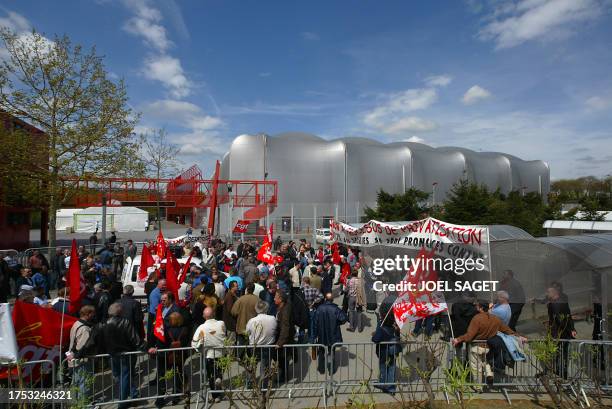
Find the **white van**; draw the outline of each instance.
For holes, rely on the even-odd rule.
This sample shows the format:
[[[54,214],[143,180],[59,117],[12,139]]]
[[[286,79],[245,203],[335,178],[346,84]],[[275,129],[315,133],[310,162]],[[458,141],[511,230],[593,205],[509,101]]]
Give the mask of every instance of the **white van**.
[[[126,259],[122,276],[122,282],[123,286],[128,285],[132,285],[134,288],[134,298],[146,298],[145,290],[144,288],[145,282],[138,281],[138,273],[140,265],[141,256],[137,255],[133,260],[129,257]],[[181,294],[189,287],[189,284],[183,283],[179,292],[179,296],[183,295],[183,299],[185,294]],[[191,262],[201,267],[201,259],[192,256]],[[177,260],[182,267],[188,261],[188,257],[184,257]],[[162,264],[166,263],[164,258]]]

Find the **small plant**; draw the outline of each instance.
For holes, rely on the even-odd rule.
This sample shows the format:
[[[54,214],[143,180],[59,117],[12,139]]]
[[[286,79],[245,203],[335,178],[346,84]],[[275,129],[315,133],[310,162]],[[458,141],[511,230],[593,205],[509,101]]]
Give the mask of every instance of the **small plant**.
[[[467,366],[456,357],[454,357],[450,368],[444,368],[445,383],[441,388],[453,397],[453,398],[462,409],[465,409],[473,397],[470,386],[470,380],[471,372],[469,366]]]

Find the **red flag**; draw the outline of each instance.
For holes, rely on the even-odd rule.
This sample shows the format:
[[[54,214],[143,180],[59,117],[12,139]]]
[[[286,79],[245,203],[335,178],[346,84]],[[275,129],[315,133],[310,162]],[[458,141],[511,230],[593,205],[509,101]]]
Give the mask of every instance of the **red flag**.
[[[337,242],[334,242],[331,247],[332,251],[332,260],[333,264],[338,265],[340,264],[341,260],[339,250],[339,246]]]
[[[191,253],[187,261],[183,267],[182,266],[181,272],[179,276],[178,281],[179,287],[185,280],[186,276],[189,271],[190,265],[191,263],[192,255]]]
[[[166,278],[168,291],[172,292],[175,296],[175,300],[178,301],[178,292],[180,285],[178,278],[178,274],[180,270],[180,265],[173,255],[172,255],[171,251],[167,251],[166,256]]]
[[[156,246],[156,252],[160,259],[162,259],[166,253],[167,248],[166,243],[161,229],[161,227],[157,237]]]
[[[238,220],[233,230],[234,233],[246,233],[250,222],[249,220]]]
[[[78,256],[76,241],[74,238],[72,242],[71,254],[69,264],[69,268],[67,278],[67,285],[70,291],[69,296],[70,301],[69,306],[69,313],[73,315],[77,314],[81,306],[82,299],[85,297],[86,289],[85,281],[81,273],[81,269]]]
[[[419,289],[426,282],[437,281],[437,273],[432,267],[432,261],[435,254],[435,250],[429,252],[423,247],[419,252],[416,258],[419,264],[416,268],[411,267],[404,278],[401,283],[407,287],[412,286],[413,291],[408,290],[399,292],[399,296],[394,303],[393,308],[396,323],[401,329],[406,321],[414,321],[431,315],[435,315],[443,311],[447,310],[447,305],[444,300],[443,294]]]
[[[138,275],[138,281],[145,281],[148,277],[149,273],[148,272],[148,268],[154,266],[154,260],[148,247],[145,245],[143,248],[140,263]]]
[[[165,343],[165,335],[163,318],[162,309],[163,308],[161,302],[157,307],[154,328],[154,336],[160,340],[160,341]]]
[[[71,326],[78,320],[74,317],[64,314],[62,332],[62,314],[50,308],[46,308],[16,300],[12,312],[12,319],[15,331],[16,339],[19,350],[19,359],[24,362],[43,360],[50,360],[59,363],[58,347],[60,343],[66,348],[69,342]],[[41,374],[50,376],[52,368],[48,364],[24,365],[21,370],[20,379],[35,385]],[[5,369],[0,372],[0,379],[6,379],[9,374]],[[17,377],[17,373],[12,371],[11,376]],[[60,341],[60,332],[63,336]]]

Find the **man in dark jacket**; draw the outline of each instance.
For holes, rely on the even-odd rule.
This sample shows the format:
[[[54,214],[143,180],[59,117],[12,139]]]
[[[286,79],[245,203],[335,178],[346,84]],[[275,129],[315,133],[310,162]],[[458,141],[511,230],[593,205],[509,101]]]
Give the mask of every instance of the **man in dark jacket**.
[[[122,306],[118,303],[113,303],[108,309],[108,313],[109,317],[105,324],[99,326],[99,330],[101,337],[100,341],[107,353],[111,355],[111,364],[113,377],[119,380],[120,399],[125,401],[129,397],[135,398],[137,392],[136,387],[137,383],[134,378],[136,360],[134,355],[120,355],[123,353],[137,351],[139,350],[144,351],[146,346],[144,341],[130,322],[121,316],[122,312]],[[118,406],[119,409],[127,408],[129,405],[125,403]]]
[[[93,299],[96,310],[96,322],[104,322],[107,320],[109,307],[111,303],[111,297],[108,291],[107,284],[105,283],[96,283],[94,287],[95,294]]]
[[[122,308],[121,316],[129,321],[135,328],[141,338],[145,339],[144,324],[144,320],[141,303],[133,297],[134,289],[133,285],[126,285],[123,289],[123,294],[121,298],[118,302],[121,304]]]
[[[318,352],[318,370],[320,374],[325,374],[325,354],[331,352],[331,348],[333,344],[343,342],[343,340],[340,326],[346,323],[348,319],[347,314],[333,302],[333,296],[331,292],[325,293],[325,302],[317,307],[313,319],[313,338],[315,343],[322,344],[327,347],[327,351],[321,349]],[[327,370],[331,373],[335,373],[337,366],[335,355],[332,359],[333,362],[329,362]]]
[[[287,352],[285,346],[293,343],[295,332],[295,327],[292,318],[291,305],[289,302],[287,294],[281,291],[277,291],[275,295],[274,302],[277,308],[277,340],[276,345],[278,349],[276,358],[278,365],[278,375],[277,379],[280,384],[286,381],[287,358]]]
[[[321,292],[324,294],[331,293],[332,289],[335,272],[333,264],[331,260],[326,260],[324,263],[324,267],[323,271],[321,275]]]
[[[547,307],[549,320],[548,321],[550,334],[554,339],[561,340],[568,340],[576,337],[576,332],[569,305],[566,297],[563,297],[559,288],[551,286],[547,291],[547,298],[548,302]],[[555,372],[560,376],[567,380],[568,350],[569,343],[560,340],[555,360]]]

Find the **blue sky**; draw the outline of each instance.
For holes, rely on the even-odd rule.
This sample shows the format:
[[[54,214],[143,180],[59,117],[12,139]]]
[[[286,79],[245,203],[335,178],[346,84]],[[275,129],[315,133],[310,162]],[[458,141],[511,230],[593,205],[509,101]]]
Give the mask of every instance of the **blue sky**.
[[[56,34],[68,34],[74,42],[97,48],[112,75],[126,79],[132,107],[143,114],[137,132],[163,126],[181,149],[181,160],[187,166],[196,163],[209,175],[216,159],[221,158],[234,137],[243,133],[303,131],[331,139],[346,136],[366,136],[385,142],[404,140],[422,141],[435,146],[454,145],[485,151],[502,151],[527,159],[543,159],[550,163],[552,178],[592,175],[603,176],[612,173],[612,0],[500,0],[396,1],[205,1],[139,0],[57,1],[1,0],[0,24],[21,32],[34,28],[51,38]]]

